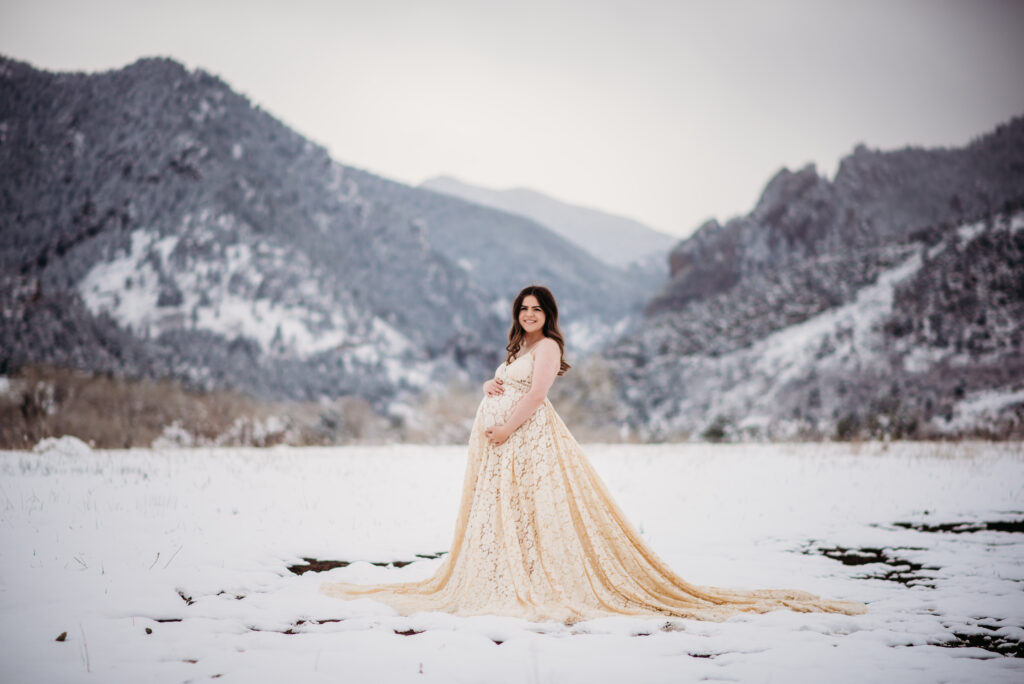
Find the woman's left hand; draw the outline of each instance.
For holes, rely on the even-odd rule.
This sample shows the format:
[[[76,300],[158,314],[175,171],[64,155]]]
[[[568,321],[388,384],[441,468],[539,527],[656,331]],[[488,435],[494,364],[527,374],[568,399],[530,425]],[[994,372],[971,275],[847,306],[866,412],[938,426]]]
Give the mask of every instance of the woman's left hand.
[[[499,446],[505,442],[509,437],[509,433],[504,425],[495,425],[485,430],[485,435],[489,443],[493,446]]]

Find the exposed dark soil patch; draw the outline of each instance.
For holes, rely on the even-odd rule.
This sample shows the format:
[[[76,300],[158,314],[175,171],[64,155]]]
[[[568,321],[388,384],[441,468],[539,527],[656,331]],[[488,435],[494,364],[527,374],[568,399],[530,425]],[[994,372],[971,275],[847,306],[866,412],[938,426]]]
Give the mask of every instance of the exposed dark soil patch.
[[[393,630],[396,635],[407,636],[412,636],[417,635],[423,633],[424,630],[416,630],[411,628],[406,630]],[[500,645],[504,642],[502,640],[492,639],[492,640],[496,645]]]
[[[154,620],[159,623],[173,623],[180,622],[183,620],[180,618],[158,618]]]
[[[344,620],[339,618],[335,618],[333,619],[324,619],[318,620],[314,619],[310,620],[301,619],[294,623],[296,627],[305,624],[311,624],[315,625],[329,623],[338,623]]]
[[[916,522],[894,522],[893,525],[902,528],[931,533],[971,533],[981,531],[993,531],[1009,533],[1024,533],[1024,519],[1017,520],[948,523],[940,523],[932,524]]]
[[[871,547],[851,548],[835,546],[831,547],[813,547],[803,550],[805,554],[820,554],[849,566],[881,564],[889,567],[885,570],[856,576],[855,579],[879,579],[896,582],[909,586],[922,586],[934,589],[934,584],[929,581],[930,577],[921,571],[936,571],[941,568],[910,561],[890,553],[895,550],[925,550],[917,547]]]
[[[303,558],[306,564],[302,565],[299,564],[288,566],[288,570],[293,573],[299,575],[309,571],[316,572],[321,572],[328,571],[335,568],[349,566],[350,561],[320,560],[313,558]]]
[[[180,597],[185,601],[186,605],[191,605],[195,602],[191,597],[186,595],[183,590],[180,589],[176,591]]]
[[[321,560],[313,558],[304,557],[305,564],[299,564],[288,566],[288,570],[294,574],[301,575],[306,572],[322,572],[341,567],[346,567],[355,561],[329,560]],[[392,561],[370,561],[374,565],[380,567],[388,567],[401,568],[411,564],[416,560],[396,560]],[[415,554],[417,559],[437,559],[448,552],[443,551],[432,554]]]
[[[285,630],[269,630],[251,626],[246,627],[251,631],[262,632],[272,632],[290,635],[300,634],[303,631],[296,629],[304,625],[318,625],[328,623],[335,623],[343,621],[342,619],[332,619],[328,618],[319,620],[315,619],[300,619],[293,623],[292,626]]]
[[[1019,641],[1005,636],[993,633],[992,634],[980,633],[969,634],[954,632],[956,639],[944,642],[934,643],[933,645],[950,648],[976,647],[1005,656],[1019,658],[1024,658],[1024,642]],[[1001,628],[995,625],[990,625],[979,623],[978,626],[994,632]]]
[[[270,632],[288,635],[295,635],[300,633],[293,628],[289,628],[286,630],[281,630],[263,629],[253,626],[248,626],[246,627],[249,631],[256,632]]]
[[[392,561],[390,562],[370,562],[374,565],[380,567],[386,567],[390,566],[392,567],[399,568],[404,567],[410,564],[415,561]]]

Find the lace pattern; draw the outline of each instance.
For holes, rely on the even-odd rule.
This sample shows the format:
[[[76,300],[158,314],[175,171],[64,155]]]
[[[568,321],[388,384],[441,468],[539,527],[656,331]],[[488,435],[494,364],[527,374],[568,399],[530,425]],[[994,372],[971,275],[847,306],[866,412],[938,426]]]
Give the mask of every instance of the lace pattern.
[[[555,620],[568,623],[608,615],[661,615],[719,621],[740,612],[763,612],[784,608],[802,612],[865,613],[867,608],[861,603],[824,599],[804,591],[785,589],[743,591],[688,584],[659,559],[625,517],[548,399],[501,446],[491,446],[483,435],[486,428],[504,422],[531,385],[533,354],[526,354],[498,368],[494,376],[503,380],[505,393],[481,400],[472,428],[462,498],[450,551],[434,576],[422,581],[380,585],[322,583],[321,592],[340,598],[369,597],[384,602],[406,615],[423,611],[442,611],[464,616],[486,614],[514,616],[537,621]]]

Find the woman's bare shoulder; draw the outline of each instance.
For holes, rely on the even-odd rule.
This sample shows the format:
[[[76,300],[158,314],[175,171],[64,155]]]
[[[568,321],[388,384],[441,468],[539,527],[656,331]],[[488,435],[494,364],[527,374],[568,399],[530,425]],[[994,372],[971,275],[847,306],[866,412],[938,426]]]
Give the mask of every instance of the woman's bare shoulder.
[[[557,342],[553,338],[545,337],[537,342],[532,351],[535,354],[539,353],[546,354],[553,354],[560,355],[561,351]]]

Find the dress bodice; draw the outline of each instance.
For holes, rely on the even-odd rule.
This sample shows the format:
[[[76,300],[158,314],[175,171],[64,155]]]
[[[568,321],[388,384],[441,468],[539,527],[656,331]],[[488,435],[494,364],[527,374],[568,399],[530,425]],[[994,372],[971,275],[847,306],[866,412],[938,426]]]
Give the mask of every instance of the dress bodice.
[[[532,385],[533,362],[533,353],[527,353],[508,363],[502,363],[496,370],[494,378],[501,379],[507,391],[512,390],[528,391]]]

